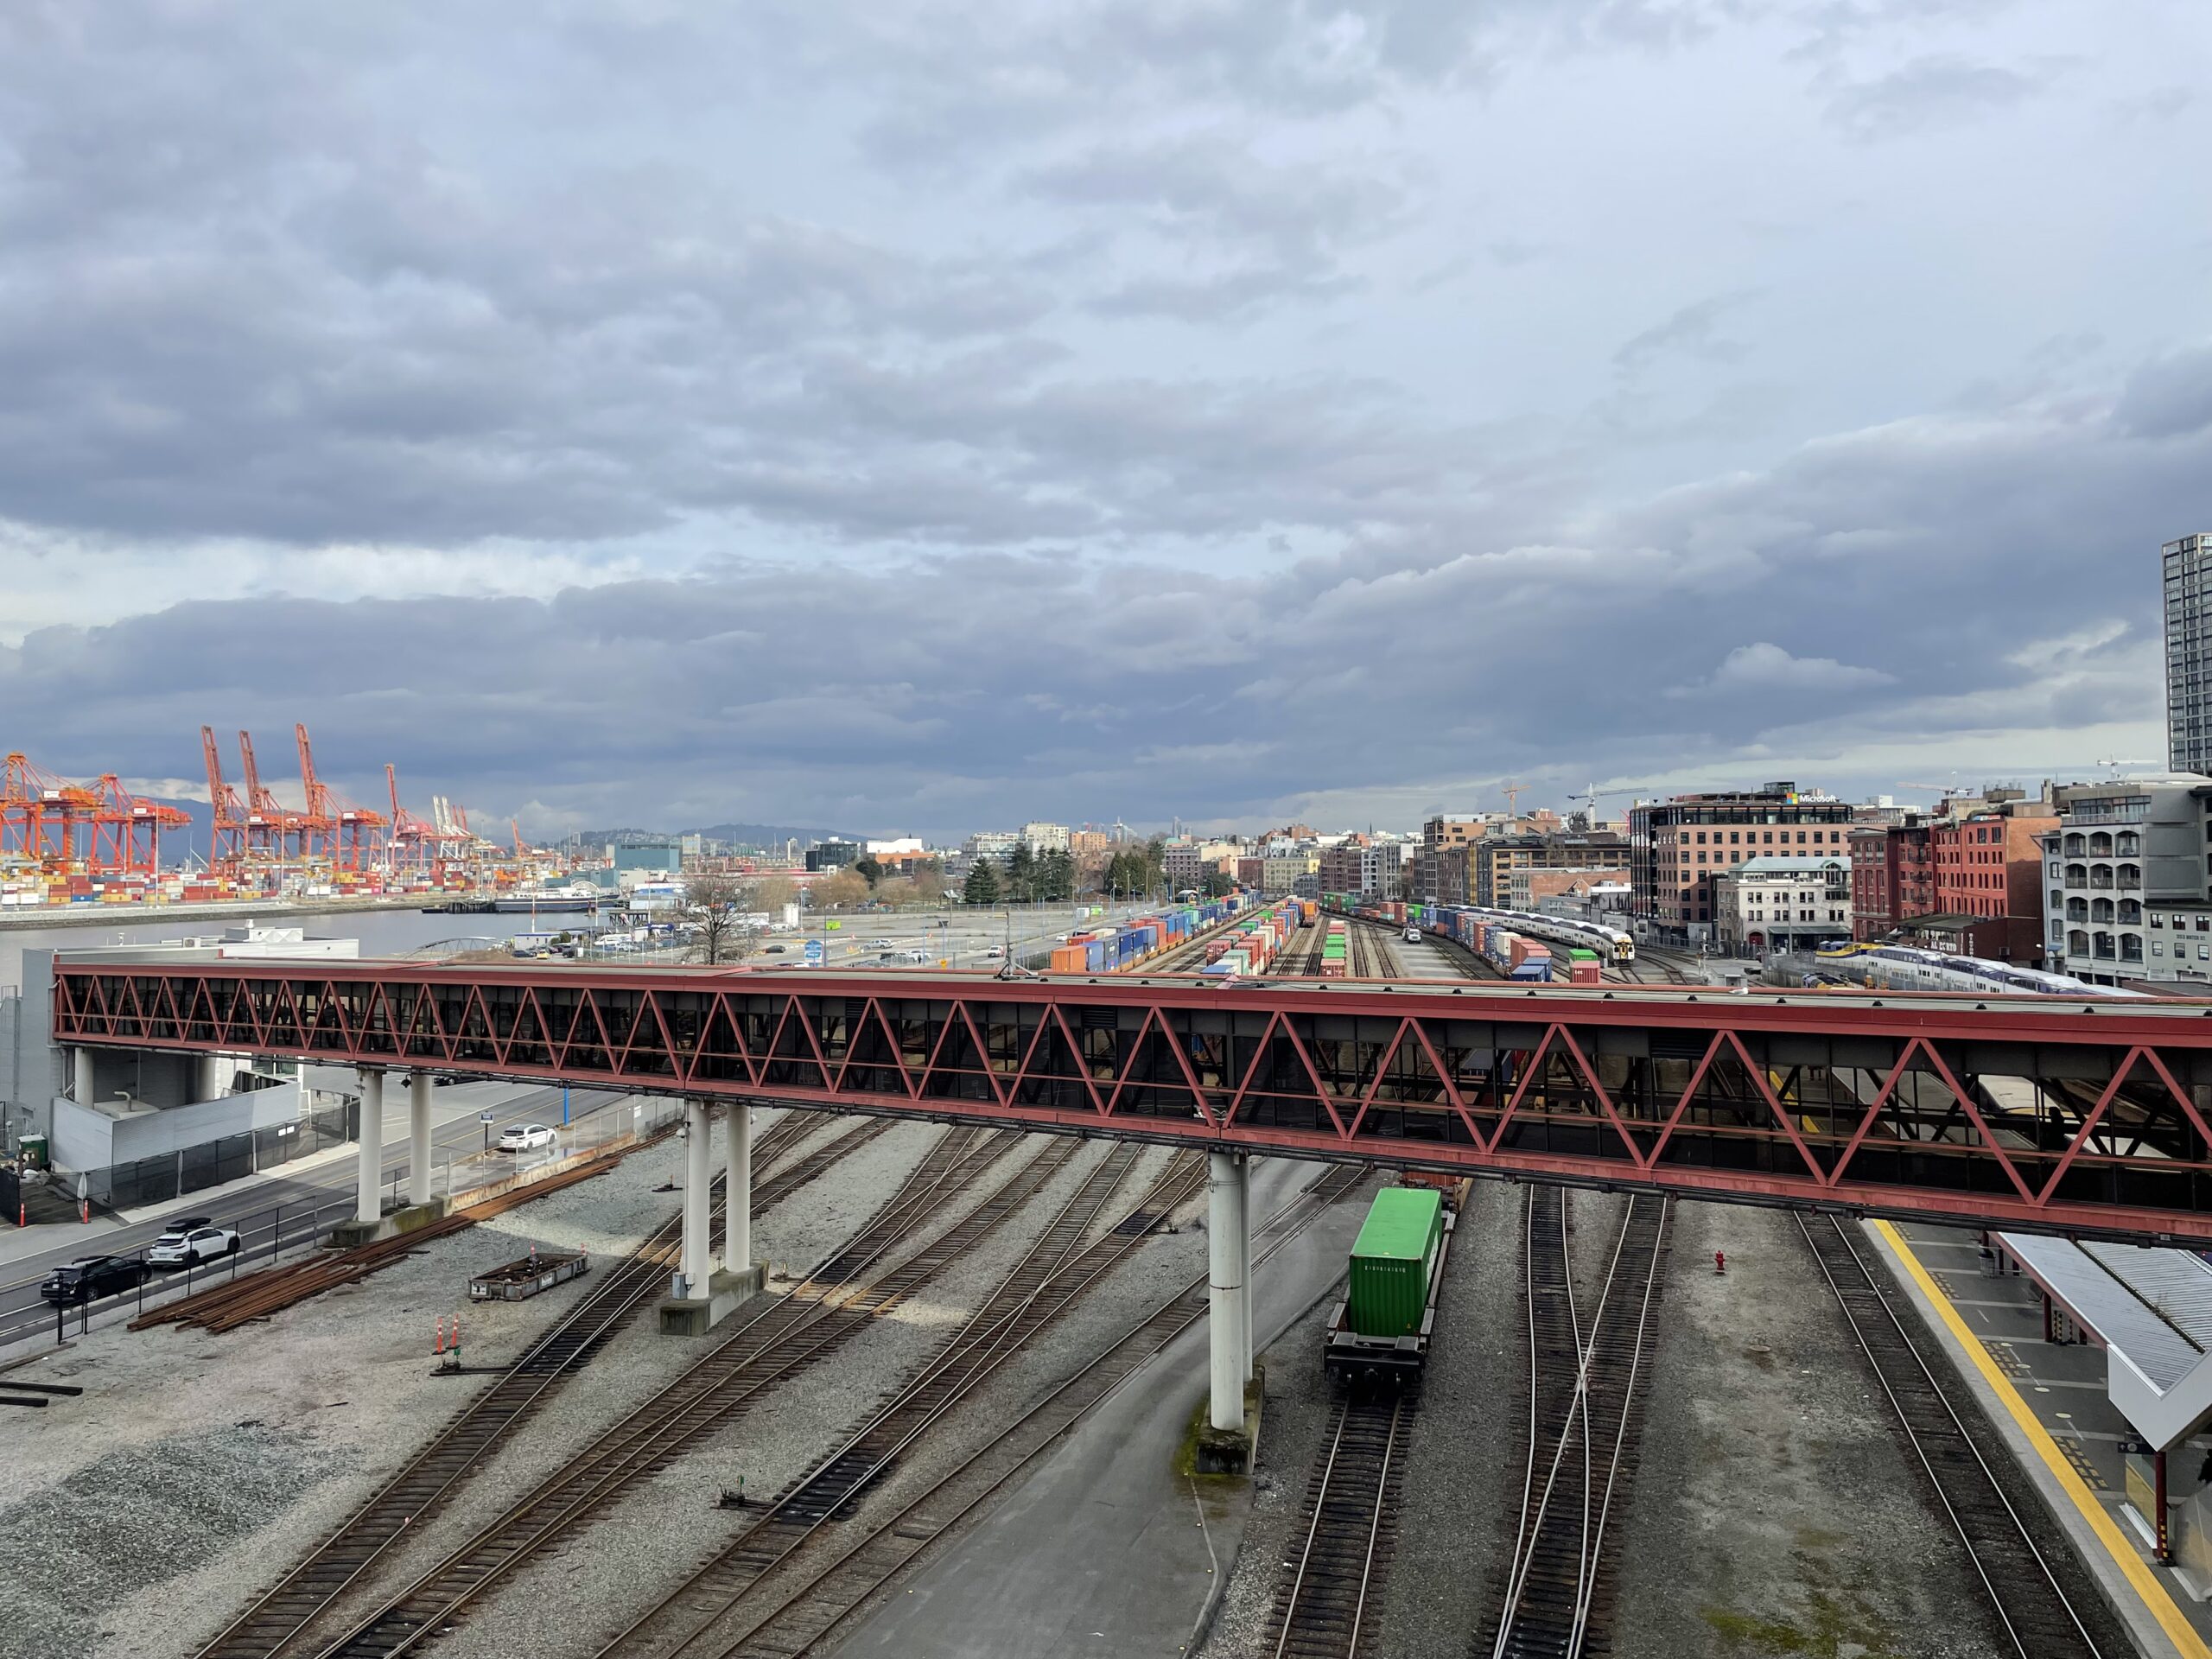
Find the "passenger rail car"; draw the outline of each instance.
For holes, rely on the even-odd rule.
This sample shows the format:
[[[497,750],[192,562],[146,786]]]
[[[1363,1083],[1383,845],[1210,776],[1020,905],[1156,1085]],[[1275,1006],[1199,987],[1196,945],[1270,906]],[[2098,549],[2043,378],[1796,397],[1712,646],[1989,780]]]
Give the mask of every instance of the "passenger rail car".
[[[1636,959],[1634,936],[1624,931],[1562,917],[1478,906],[1442,906],[1432,910],[1431,929],[1471,945],[1471,931],[1474,926],[1502,926],[1515,933],[1554,945],[1594,951],[1604,963],[1625,963]]]
[[[1859,943],[1817,952],[1821,967],[1846,982],[1888,989],[2140,999],[2144,993],[2088,983],[2072,976],[2026,968],[1996,960],[1944,953],[1903,945]]]

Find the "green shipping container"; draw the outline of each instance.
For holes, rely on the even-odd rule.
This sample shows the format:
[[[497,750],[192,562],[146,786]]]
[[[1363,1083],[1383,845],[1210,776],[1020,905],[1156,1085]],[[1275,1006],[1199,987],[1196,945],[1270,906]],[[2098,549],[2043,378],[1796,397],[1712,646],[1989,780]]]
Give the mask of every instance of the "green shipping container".
[[[1350,1255],[1345,1329],[1360,1337],[1392,1338],[1419,1333],[1426,1309],[1431,1274],[1442,1239],[1442,1198],[1439,1192],[1393,1186],[1378,1192]]]
[[[1576,948],[1569,950],[1567,953],[1570,960],[1586,960],[1594,961],[1598,959],[1597,955],[1594,951],[1586,949]]]

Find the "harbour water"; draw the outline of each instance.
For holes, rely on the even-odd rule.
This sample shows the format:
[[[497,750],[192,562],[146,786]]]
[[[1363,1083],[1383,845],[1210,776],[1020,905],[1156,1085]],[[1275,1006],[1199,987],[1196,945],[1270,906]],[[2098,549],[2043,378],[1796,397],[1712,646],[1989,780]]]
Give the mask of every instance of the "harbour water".
[[[359,938],[363,957],[404,957],[424,947],[458,939],[499,942],[531,931],[555,931],[589,918],[549,915],[535,924],[528,913],[424,914],[416,910],[342,912],[300,918],[275,915],[266,918],[271,925],[303,926],[310,937]],[[0,988],[21,985],[23,951],[49,948],[65,950],[200,937],[219,937],[227,927],[244,925],[242,918],[226,916],[105,926],[80,925],[0,931]]]

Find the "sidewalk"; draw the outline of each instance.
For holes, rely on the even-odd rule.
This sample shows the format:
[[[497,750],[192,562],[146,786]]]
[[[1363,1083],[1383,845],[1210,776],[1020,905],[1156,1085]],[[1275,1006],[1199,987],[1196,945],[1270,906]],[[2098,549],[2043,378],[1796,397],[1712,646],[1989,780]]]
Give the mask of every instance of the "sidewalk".
[[[222,1198],[256,1186],[320,1171],[337,1163],[352,1164],[358,1157],[357,1146],[350,1142],[156,1204],[122,1211],[94,1208],[89,1223],[67,1221],[0,1229],[0,1268],[58,1249],[74,1249],[79,1254],[95,1254],[105,1248],[101,1241],[144,1223],[212,1206]],[[57,1191],[65,1194],[73,1190],[67,1175],[58,1179]]]

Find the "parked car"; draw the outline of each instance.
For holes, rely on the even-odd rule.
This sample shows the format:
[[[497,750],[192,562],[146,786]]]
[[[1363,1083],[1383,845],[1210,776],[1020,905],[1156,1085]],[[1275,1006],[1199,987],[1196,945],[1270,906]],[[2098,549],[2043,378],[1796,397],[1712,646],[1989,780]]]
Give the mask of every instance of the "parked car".
[[[548,1147],[556,1145],[556,1135],[550,1127],[541,1124],[521,1124],[511,1126],[503,1131],[498,1141],[498,1149],[504,1152],[516,1153]]]
[[[863,948],[881,950],[892,948],[893,941],[887,938],[877,938],[866,941]]]
[[[903,960],[911,963],[926,963],[933,960],[931,953],[925,949],[910,949],[903,953]]]
[[[146,1262],[136,1257],[104,1255],[84,1257],[55,1269],[41,1284],[41,1295],[47,1302],[58,1306],[80,1305],[143,1285],[152,1272]]]
[[[145,1253],[146,1260],[152,1266],[168,1268],[188,1267],[202,1261],[237,1253],[241,1241],[234,1230],[213,1224],[207,1218],[200,1217],[170,1224]]]

